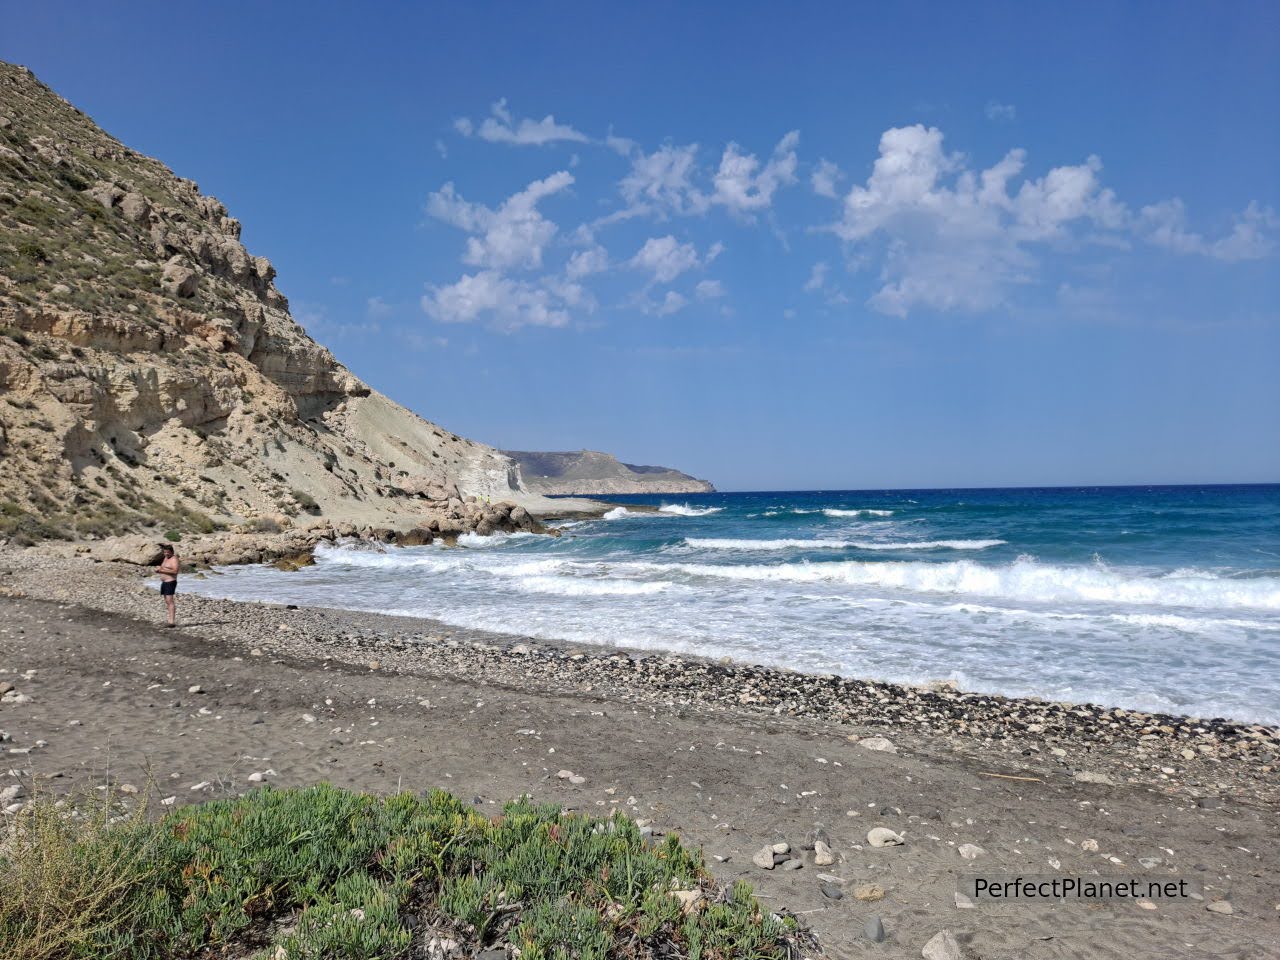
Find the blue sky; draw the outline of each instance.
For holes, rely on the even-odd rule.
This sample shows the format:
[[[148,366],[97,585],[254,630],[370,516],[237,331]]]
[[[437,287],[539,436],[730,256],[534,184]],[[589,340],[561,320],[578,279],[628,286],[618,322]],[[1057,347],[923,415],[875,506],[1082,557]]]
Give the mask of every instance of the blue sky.
[[[627,461],[675,465],[732,489],[1280,480],[1280,8],[1272,4],[400,4],[33,4],[4,2],[0,57],[23,63],[116,136],[197,181],[241,218],[250,251],[272,257],[296,318],[374,387],[457,432],[506,448],[611,450]]]

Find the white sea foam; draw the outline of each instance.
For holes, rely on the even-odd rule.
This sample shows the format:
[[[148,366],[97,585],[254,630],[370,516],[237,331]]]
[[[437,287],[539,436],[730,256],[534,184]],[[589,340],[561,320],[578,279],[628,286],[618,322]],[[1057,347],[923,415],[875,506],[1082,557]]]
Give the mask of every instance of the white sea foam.
[[[884,517],[892,516],[895,511],[880,509],[851,509],[823,508],[822,513],[827,516],[834,518],[867,516]]]
[[[1003,544],[1007,541],[997,539],[971,540],[900,541],[857,541],[826,539],[796,539],[792,538],[774,539],[686,538],[684,542],[689,547],[705,549],[755,551],[773,551],[793,549],[852,549],[878,551],[936,549],[969,550],[980,550]]]
[[[460,535],[457,539],[458,545],[470,548],[483,548],[499,546],[510,540],[529,538],[538,535],[527,531],[502,532],[500,531],[484,536],[471,531]]]
[[[820,539],[779,539],[765,540],[718,538],[686,538],[683,543],[692,548],[722,550],[771,551],[793,549],[844,549],[850,546],[849,541]]]
[[[688,517],[701,517],[721,512],[723,508],[717,507],[696,508],[686,504],[665,504],[659,507],[659,513]]]
[[[608,520],[613,520],[636,515],[624,507],[616,507],[603,514],[601,519]]]
[[[955,539],[951,540],[911,541],[855,541],[850,544],[860,550],[884,551],[938,549],[967,550],[981,550],[1004,544],[1008,541],[1000,539]]]
[[[525,593],[550,594],[569,596],[621,596],[648,595],[666,592],[675,585],[669,583],[652,581],[634,581],[548,576],[530,576],[517,579],[513,585],[515,589]]]
[[[1120,573],[1102,566],[1067,567],[1038,563],[1027,557],[1010,564],[989,567],[967,560],[933,563],[897,561],[883,562],[844,561],[823,563],[747,564],[742,565],[629,563],[617,565],[622,569],[733,580],[808,583],[822,582],[898,589],[911,592],[957,594],[1041,601],[1120,603],[1160,607],[1235,608],[1280,609],[1280,581],[1275,578],[1232,579],[1205,574],[1175,579]]]

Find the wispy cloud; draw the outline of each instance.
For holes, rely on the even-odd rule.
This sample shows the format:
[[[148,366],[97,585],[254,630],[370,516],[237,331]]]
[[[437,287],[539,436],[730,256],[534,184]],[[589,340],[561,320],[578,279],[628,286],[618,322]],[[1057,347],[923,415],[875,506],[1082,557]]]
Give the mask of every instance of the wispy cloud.
[[[508,108],[505,97],[491,105],[491,114],[477,125],[468,118],[459,118],[454,122],[455,129],[464,136],[476,136],[488,142],[537,146],[560,142],[588,142],[589,138],[569,125],[557,123],[553,115],[549,114],[540,120],[525,118],[516,119]]]
[[[1005,104],[992,100],[987,103],[985,107],[985,115],[989,120],[997,122],[1011,122],[1015,120],[1017,115],[1017,111],[1015,106],[1011,104]]]
[[[563,327],[568,325],[570,317],[551,290],[534,283],[505,276],[495,270],[485,270],[465,275],[453,284],[440,287],[430,286],[422,299],[422,307],[429,316],[443,323],[464,323],[489,320],[497,329],[509,331],[525,326]]]
[[[513,267],[536,268],[541,266],[543,250],[558,230],[556,224],[542,216],[536,207],[542,199],[564,190],[574,183],[574,177],[565,170],[535,182],[511,196],[495,210],[463,199],[450,182],[428,197],[427,214],[471,233],[463,260],[469,265],[502,269]]]

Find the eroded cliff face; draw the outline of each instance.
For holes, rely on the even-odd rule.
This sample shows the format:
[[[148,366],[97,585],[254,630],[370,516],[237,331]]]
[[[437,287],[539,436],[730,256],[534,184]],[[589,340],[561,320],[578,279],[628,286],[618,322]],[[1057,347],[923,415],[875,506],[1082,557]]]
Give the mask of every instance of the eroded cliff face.
[[[518,466],[492,448],[463,439],[391,402],[356,378],[292,319],[269,260],[244,249],[238,221],[194,183],[116,141],[20,66],[0,65],[0,537],[101,536],[158,524],[167,529],[205,529],[263,518],[319,516],[368,523],[406,523],[469,496],[498,500],[522,492]]]

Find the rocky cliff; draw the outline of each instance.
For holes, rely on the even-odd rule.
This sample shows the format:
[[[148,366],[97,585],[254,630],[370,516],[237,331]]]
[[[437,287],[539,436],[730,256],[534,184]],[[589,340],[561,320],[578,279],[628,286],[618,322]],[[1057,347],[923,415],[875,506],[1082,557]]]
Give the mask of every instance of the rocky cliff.
[[[269,260],[245,250],[240,225],[223,204],[154,160],[122,145],[21,67],[0,63],[0,537],[26,542],[51,535],[90,539],[136,529],[201,531],[264,522],[288,525],[308,518],[409,527],[435,514],[463,515],[463,500],[514,499],[528,504],[515,463],[490,447],[466,440],[402,408],[357,379],[292,319]]]
[[[584,450],[573,452],[502,451],[519,465],[525,483],[530,491],[546,495],[566,495],[599,496],[633,494],[668,494],[714,492],[714,487],[708,482],[667,467],[634,465],[621,462],[610,454]]]

